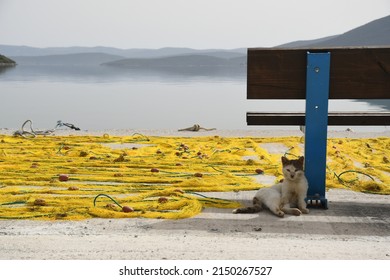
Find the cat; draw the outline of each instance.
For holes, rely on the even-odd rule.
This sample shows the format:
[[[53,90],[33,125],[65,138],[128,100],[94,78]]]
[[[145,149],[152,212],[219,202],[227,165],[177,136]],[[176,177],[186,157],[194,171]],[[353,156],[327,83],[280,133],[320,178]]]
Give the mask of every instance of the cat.
[[[280,217],[284,217],[285,213],[295,215],[308,214],[309,210],[307,209],[305,199],[307,195],[308,183],[303,171],[304,157],[302,156],[297,159],[289,160],[284,155],[281,159],[283,165],[282,170],[285,179],[282,182],[269,187],[258,190],[253,199],[253,206],[249,207],[235,209],[232,213],[254,213],[259,212],[264,208],[268,208],[271,212]]]

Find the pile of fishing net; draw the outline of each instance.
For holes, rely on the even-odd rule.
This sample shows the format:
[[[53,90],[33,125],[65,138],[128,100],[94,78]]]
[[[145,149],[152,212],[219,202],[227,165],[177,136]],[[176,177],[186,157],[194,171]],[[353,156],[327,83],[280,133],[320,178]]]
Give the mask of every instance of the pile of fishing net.
[[[96,217],[103,218],[116,218],[135,217],[172,219],[187,218],[197,215],[206,207],[232,208],[240,206],[238,202],[208,196],[206,192],[217,192],[255,190],[268,185],[261,183],[261,177],[273,178],[272,184],[282,179],[280,156],[284,155],[293,158],[303,154],[303,146],[302,139],[298,137],[274,138],[228,138],[216,136],[206,137],[148,137],[138,134],[127,136],[112,136],[105,134],[101,136],[43,136],[29,139],[4,135],[0,135],[0,219],[57,219],[78,220]],[[389,161],[390,140],[386,138],[374,139],[328,139],[327,187],[349,188],[356,191],[384,194],[390,194]],[[275,152],[266,148],[270,144],[276,144],[283,149]]]

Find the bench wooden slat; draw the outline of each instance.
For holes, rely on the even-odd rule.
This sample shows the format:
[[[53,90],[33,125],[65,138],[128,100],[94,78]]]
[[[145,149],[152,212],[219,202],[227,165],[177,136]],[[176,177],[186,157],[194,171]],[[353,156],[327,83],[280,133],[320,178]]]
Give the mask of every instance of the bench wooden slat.
[[[390,99],[390,48],[344,48],[310,49],[248,49],[247,76],[247,99],[305,99],[306,91],[306,60],[307,52],[324,52],[329,51],[331,55],[329,99]]]
[[[328,125],[337,126],[359,126],[363,126],[367,125],[374,126],[386,126],[390,125],[390,112],[328,112]],[[247,125],[305,125],[305,113],[293,112],[264,112],[260,113],[254,112],[247,112]]]

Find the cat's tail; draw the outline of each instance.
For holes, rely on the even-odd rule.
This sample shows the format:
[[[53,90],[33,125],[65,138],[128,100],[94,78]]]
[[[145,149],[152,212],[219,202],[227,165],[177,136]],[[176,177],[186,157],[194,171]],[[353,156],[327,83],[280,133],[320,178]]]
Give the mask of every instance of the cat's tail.
[[[249,213],[256,213],[261,211],[263,209],[260,207],[250,206],[252,207],[238,208],[233,210],[232,213],[236,214]]]
[[[233,210],[232,213],[236,214],[247,213],[256,213],[261,211],[262,210],[262,206],[259,200],[255,197],[253,200],[253,206],[248,207],[238,208]]]

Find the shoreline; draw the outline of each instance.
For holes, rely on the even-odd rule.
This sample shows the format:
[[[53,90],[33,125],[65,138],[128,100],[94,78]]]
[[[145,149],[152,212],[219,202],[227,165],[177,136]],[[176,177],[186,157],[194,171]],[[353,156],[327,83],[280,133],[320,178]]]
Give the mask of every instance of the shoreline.
[[[77,131],[69,129],[58,129],[51,135],[63,136],[76,135],[80,136],[85,135],[90,135],[97,136],[106,134],[116,136],[126,136],[138,133],[146,136],[183,137],[193,137],[212,136],[216,135],[226,137],[258,137],[262,138],[277,137],[289,137],[287,136],[303,137],[305,134],[298,129],[294,130],[288,130],[272,128],[268,130],[264,129],[234,129],[230,130],[224,129],[220,129],[209,131],[200,130],[198,131],[180,131],[172,129],[115,129],[93,130],[83,130]],[[390,130],[366,132],[357,132],[352,129],[351,131],[338,131],[328,130],[328,138],[367,138],[390,137]],[[11,135],[19,129],[0,128],[0,135]]]

